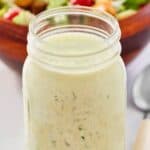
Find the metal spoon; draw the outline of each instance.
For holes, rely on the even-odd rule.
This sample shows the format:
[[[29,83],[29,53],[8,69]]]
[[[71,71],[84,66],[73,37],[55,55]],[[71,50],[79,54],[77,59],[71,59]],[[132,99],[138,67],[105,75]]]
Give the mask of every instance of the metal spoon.
[[[134,101],[136,105],[141,111],[145,113],[144,118],[144,119],[141,124],[137,135],[136,140],[134,145],[133,150],[150,150],[150,120],[146,118],[148,117],[148,115],[150,112],[150,65],[144,69],[137,77],[134,84],[133,89],[133,95]]]

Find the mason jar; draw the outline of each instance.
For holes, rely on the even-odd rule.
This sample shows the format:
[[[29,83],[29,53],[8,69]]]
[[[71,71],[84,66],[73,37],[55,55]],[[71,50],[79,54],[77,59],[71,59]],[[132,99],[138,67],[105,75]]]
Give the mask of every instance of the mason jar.
[[[120,38],[120,30],[117,21],[110,15],[102,11],[84,7],[64,7],[62,8],[54,9],[43,12],[34,19],[32,21],[29,27],[28,42],[28,56],[25,62],[23,72],[23,88],[25,124],[26,150],[111,150],[125,150],[125,123],[126,101],[126,76],[124,64],[120,56],[121,48],[119,40]]]

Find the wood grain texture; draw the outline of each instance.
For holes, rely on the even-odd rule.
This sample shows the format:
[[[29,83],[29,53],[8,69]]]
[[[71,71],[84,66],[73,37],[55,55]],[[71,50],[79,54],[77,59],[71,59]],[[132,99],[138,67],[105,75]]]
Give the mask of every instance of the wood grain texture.
[[[24,62],[25,58],[27,54],[26,50],[27,38],[28,27],[24,26],[17,25],[12,23],[8,21],[0,20],[0,54],[4,55],[11,59],[16,60],[14,61]]]
[[[139,10],[139,12],[134,15],[120,21],[119,23],[121,28],[122,34],[121,42],[122,44],[123,52],[122,50],[122,55],[125,60],[126,64],[130,61],[138,54],[140,49],[146,45],[150,39],[150,3]],[[13,60],[23,63],[27,55],[26,49],[28,28],[27,26],[23,26],[17,25],[5,20],[1,19],[0,20],[0,54],[2,54]]]
[[[150,26],[150,4],[147,4],[147,5],[141,8],[138,12],[138,13],[135,14],[129,17],[122,20],[119,21],[121,22],[119,22],[122,33],[122,39],[124,39],[132,36],[142,31],[144,30],[142,29],[146,29],[148,28],[149,30]]]
[[[123,51],[122,55],[129,54],[129,59],[131,58],[130,54],[134,51],[138,53],[137,49],[141,49],[142,48],[147,44],[150,39],[150,3],[139,10],[139,12],[134,15],[124,19],[119,22],[122,34],[121,40]],[[128,55],[124,56],[127,57],[127,56]]]
[[[133,150],[149,150],[150,148],[150,119],[145,119],[147,120],[143,120],[138,130],[137,136],[133,147]]]

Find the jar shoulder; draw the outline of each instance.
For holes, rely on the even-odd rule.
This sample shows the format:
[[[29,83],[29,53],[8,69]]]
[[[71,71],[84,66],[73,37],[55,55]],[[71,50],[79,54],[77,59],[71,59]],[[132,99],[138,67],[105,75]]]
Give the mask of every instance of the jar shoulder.
[[[105,64],[97,68],[93,68],[92,70],[88,70],[84,72],[76,71],[69,70],[65,72],[66,71],[62,72],[64,71],[57,69],[59,70],[53,70],[49,65],[49,67],[36,62],[32,59],[28,57],[27,58],[24,64],[23,71],[23,77],[27,74],[31,74],[35,75],[40,74],[49,74],[59,76],[59,75],[64,76],[90,76],[94,74],[96,75],[96,76],[105,74],[105,76],[111,76],[111,74],[116,74],[118,76],[124,77],[126,80],[126,69],[123,61],[121,57],[119,55],[116,59],[111,62],[107,64]]]

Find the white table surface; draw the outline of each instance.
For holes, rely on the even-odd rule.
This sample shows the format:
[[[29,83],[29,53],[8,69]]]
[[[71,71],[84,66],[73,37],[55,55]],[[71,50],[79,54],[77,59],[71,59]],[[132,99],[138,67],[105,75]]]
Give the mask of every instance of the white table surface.
[[[23,103],[22,99],[21,82],[21,68],[22,68],[19,64],[10,62],[5,58],[1,57],[0,60],[0,150],[23,150]],[[150,63],[150,58],[149,60],[150,52],[150,45],[144,49],[144,51],[133,61],[127,66],[128,84],[128,97],[127,108],[128,106],[127,113],[127,150],[131,150],[133,148],[131,148],[134,142],[136,133],[141,121],[143,117],[143,113],[141,112],[135,107],[131,94],[132,85],[136,75],[148,64]]]

